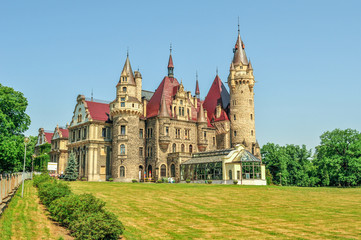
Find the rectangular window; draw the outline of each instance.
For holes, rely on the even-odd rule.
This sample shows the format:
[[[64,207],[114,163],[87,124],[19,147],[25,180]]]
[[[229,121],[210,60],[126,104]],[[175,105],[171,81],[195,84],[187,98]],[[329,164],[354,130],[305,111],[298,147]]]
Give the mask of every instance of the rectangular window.
[[[82,139],[81,138],[81,129],[79,129],[78,132],[78,140]]]
[[[150,136],[152,139],[153,133],[153,131],[151,127],[150,132]]]
[[[126,135],[126,126],[125,125],[121,125],[121,135]]]
[[[73,131],[72,134],[72,140],[74,143],[75,139],[75,131]]]
[[[87,128],[84,128],[83,131],[83,139],[86,139],[87,135]]]
[[[175,129],[175,134],[176,138],[178,138],[179,140],[180,136],[180,129]]]
[[[121,97],[121,107],[125,107],[125,97]]]
[[[216,144],[216,139],[217,138],[213,137],[213,146],[217,145]]]
[[[140,147],[139,150],[139,156],[142,157],[143,157],[143,147]]]
[[[168,136],[169,136],[169,127],[165,127],[165,135]]]
[[[190,131],[191,130],[187,129],[185,131],[185,139],[188,139],[186,140],[190,139]]]
[[[207,132],[205,130],[204,132],[204,138],[208,137],[207,136]]]
[[[102,137],[105,138],[106,136],[106,128],[102,128]]]
[[[139,138],[143,138],[143,129],[140,129],[139,132]]]

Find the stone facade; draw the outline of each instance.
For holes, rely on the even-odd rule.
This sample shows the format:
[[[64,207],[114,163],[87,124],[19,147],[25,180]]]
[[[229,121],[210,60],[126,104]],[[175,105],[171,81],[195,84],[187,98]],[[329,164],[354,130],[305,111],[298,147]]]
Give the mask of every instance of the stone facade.
[[[51,140],[51,144],[50,159],[51,162],[56,162],[57,164],[57,174],[63,174],[65,173],[65,169],[67,165],[68,157],[68,147],[67,149],[68,141],[68,130],[63,128],[59,128],[59,126],[57,126],[54,131],[53,136]]]
[[[83,95],[78,96],[72,120],[68,128],[69,132],[69,142],[67,146],[69,152],[74,152],[79,163],[79,176],[90,181],[103,181],[111,178],[115,181],[121,181],[128,182],[134,179],[142,181],[173,177],[176,181],[180,181],[180,167],[182,163],[190,159],[193,153],[226,149],[241,144],[249,151],[260,159],[260,152],[255,133],[254,98],[254,79],[252,66],[246,56],[242,39],[238,36],[228,79],[230,94],[217,74],[205,99],[199,99],[200,93],[197,78],[194,96],[174,76],[174,66],[171,53],[168,64],[168,75],[164,77],[155,92],[146,91],[142,89],[142,74],[138,71],[132,71],[128,55],[116,87],[114,101],[107,103],[85,99]]]

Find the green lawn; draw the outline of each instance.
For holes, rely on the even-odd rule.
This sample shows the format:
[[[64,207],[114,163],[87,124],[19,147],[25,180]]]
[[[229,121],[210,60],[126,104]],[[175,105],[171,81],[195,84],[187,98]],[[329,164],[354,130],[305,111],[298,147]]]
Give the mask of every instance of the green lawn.
[[[336,188],[310,188],[259,186],[209,185],[201,184],[137,184],[98,182],[72,182],[71,186],[75,193],[91,193],[107,202],[107,208],[118,216],[125,226],[126,230],[123,236],[128,239],[266,239],[361,239],[361,188],[340,189]]]
[[[21,198],[21,185],[16,194],[11,201],[8,207],[0,218],[0,240],[14,239],[18,240],[19,239],[61,239],[62,237],[65,239],[72,239],[67,234],[66,230],[57,226],[47,217],[47,213],[42,205],[39,204],[39,200],[37,196],[36,190],[32,185],[32,181],[26,181],[24,189],[24,198]]]

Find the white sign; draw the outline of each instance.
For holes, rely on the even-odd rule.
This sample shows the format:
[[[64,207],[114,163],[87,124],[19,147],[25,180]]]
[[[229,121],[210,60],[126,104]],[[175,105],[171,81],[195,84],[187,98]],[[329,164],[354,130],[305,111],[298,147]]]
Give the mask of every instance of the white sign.
[[[52,162],[48,162],[48,168],[47,169],[51,171],[56,171],[57,169],[57,163]]]

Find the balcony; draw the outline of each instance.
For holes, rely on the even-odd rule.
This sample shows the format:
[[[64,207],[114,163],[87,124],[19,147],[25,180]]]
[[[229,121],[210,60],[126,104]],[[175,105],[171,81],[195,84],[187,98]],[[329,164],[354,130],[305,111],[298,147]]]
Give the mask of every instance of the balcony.
[[[167,149],[169,144],[171,140],[170,141],[170,136],[166,136],[162,135],[159,137],[159,144],[161,148],[166,149]]]
[[[128,136],[126,135],[118,135],[118,141],[128,141]]]

